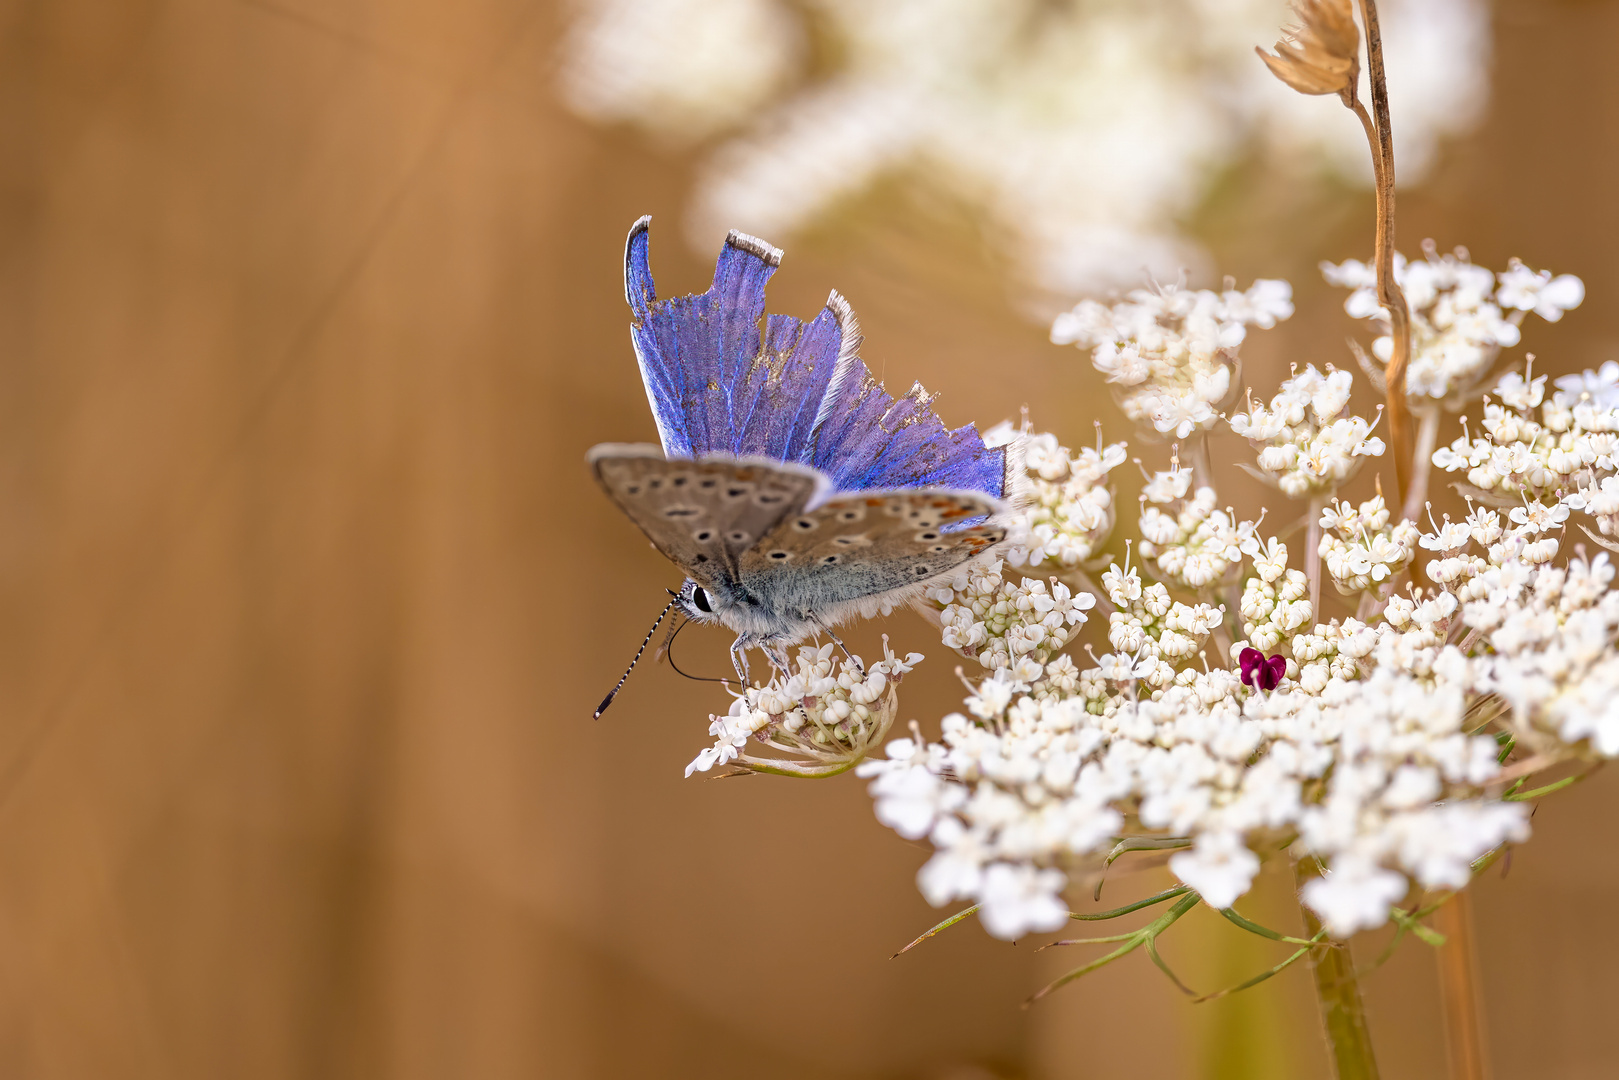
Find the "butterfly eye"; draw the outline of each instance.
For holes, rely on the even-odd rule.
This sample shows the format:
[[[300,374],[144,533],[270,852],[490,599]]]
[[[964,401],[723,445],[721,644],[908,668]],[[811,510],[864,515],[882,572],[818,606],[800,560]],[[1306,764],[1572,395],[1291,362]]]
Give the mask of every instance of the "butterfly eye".
[[[693,588],[691,598],[693,605],[701,611],[705,613],[712,613],[712,609],[707,592],[702,587],[698,586]]]

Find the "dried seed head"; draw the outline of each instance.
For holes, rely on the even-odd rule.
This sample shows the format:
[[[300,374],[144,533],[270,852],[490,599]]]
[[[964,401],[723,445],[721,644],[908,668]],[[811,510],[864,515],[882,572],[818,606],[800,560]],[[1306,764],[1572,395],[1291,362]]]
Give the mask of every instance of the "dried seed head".
[[[1255,48],[1274,75],[1298,92],[1313,95],[1335,94],[1352,95],[1358,79],[1358,32],[1353,18],[1351,0],[1295,0],[1294,11],[1300,25],[1283,31],[1286,36],[1275,45],[1275,56]]]

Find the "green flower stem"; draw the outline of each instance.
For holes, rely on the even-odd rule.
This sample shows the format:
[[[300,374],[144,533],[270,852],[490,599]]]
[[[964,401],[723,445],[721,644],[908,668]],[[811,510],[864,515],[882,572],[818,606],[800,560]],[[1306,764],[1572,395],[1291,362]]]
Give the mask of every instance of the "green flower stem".
[[[1105,858],[1102,871],[1097,880],[1093,899],[1099,901],[1107,873],[1113,863],[1124,854],[1142,851],[1160,851],[1191,847],[1193,842],[1190,838],[1180,837],[1126,837],[1121,839]]]
[[[945,919],[919,936],[889,958],[894,959],[916,947],[924,941],[959,923],[979,910],[980,905],[976,904]]]
[[[1339,1080],[1377,1080],[1380,1074],[1376,1063],[1357,978],[1347,943],[1327,943],[1313,947],[1311,960],[1319,1003],[1335,1077]],[[1295,862],[1296,879],[1300,889],[1319,873],[1313,858]],[[1307,936],[1314,938],[1324,933],[1320,921],[1309,908],[1300,903]]]
[[[1136,931],[1120,934],[1085,939],[1063,940],[1049,943],[1041,949],[1059,946],[1120,943],[1116,949],[1056,979],[1024,1002],[1025,1009],[1057,989],[1126,955],[1138,948],[1144,948],[1151,960],[1188,996],[1193,996],[1193,992],[1183,984],[1157,953],[1156,938],[1171,925],[1200,903],[1200,897],[1193,891],[1182,894],[1172,907],[1155,921]],[[1153,902],[1163,897],[1154,897]]]

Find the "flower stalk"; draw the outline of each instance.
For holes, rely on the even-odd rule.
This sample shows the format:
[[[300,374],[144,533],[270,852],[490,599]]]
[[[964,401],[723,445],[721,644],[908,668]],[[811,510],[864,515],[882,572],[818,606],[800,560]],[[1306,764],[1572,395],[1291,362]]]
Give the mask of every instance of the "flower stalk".
[[[1484,1080],[1488,1073],[1485,1038],[1481,1021],[1481,1008],[1470,891],[1461,890],[1438,908],[1433,917],[1436,928],[1445,938],[1445,943],[1437,948],[1448,1060],[1452,1080]]]
[[[1441,412],[1437,405],[1419,410],[1418,427],[1409,486],[1405,490],[1405,497],[1402,513],[1403,520],[1415,521],[1426,503],[1428,487]]]
[[[1359,0],[1367,45],[1370,94],[1376,122],[1375,134],[1358,100],[1354,106],[1371,143],[1376,185],[1376,237],[1375,258],[1380,301],[1389,314],[1392,350],[1384,375],[1390,443],[1398,486],[1390,505],[1401,506],[1405,520],[1413,520],[1426,497],[1426,480],[1437,429],[1438,409],[1431,409],[1424,415],[1417,448],[1411,445],[1405,379],[1411,348],[1410,316],[1406,300],[1392,273],[1395,238],[1395,179],[1390,115],[1376,0]],[[1470,902],[1464,892],[1440,911],[1441,930],[1448,942],[1438,951],[1452,1080],[1482,1080],[1484,1073],[1482,1022],[1478,999]],[[1421,479],[1413,478],[1413,461],[1421,454]]]
[[[1379,301],[1389,315],[1393,348],[1384,372],[1390,442],[1394,455],[1398,489],[1390,500],[1390,506],[1400,506],[1400,495],[1409,489],[1411,470],[1410,413],[1405,394],[1406,374],[1411,348],[1410,313],[1402,291],[1394,277],[1395,227],[1395,180],[1391,123],[1376,0],[1358,0],[1366,37],[1371,112],[1358,99],[1359,45],[1350,0],[1296,0],[1294,10],[1300,25],[1289,30],[1271,54],[1256,50],[1273,74],[1297,92],[1309,95],[1335,95],[1359,118],[1368,141],[1374,172],[1376,192],[1375,264]]]
[[[1319,622],[1321,618],[1320,600],[1322,567],[1320,552],[1322,536],[1322,514],[1328,499],[1323,496],[1316,496],[1310,500],[1304,556],[1309,588],[1309,596],[1312,618]]]
[[[1386,395],[1390,442],[1398,487],[1389,505],[1400,505],[1400,497],[1410,488],[1412,467],[1410,436],[1410,412],[1406,401],[1405,376],[1411,349],[1410,315],[1403,293],[1394,277],[1393,262],[1395,247],[1395,177],[1390,114],[1376,0],[1359,0],[1368,51],[1367,69],[1373,117],[1368,117],[1351,87],[1344,99],[1361,120],[1372,152],[1376,189],[1375,259],[1380,301],[1389,314],[1393,347],[1385,372]]]
[[[1379,1075],[1353,961],[1347,942],[1335,943],[1329,941],[1313,948],[1310,957],[1319,1006],[1336,1080],[1377,1080]],[[1320,873],[1314,858],[1295,861],[1295,876],[1300,889]],[[1300,903],[1307,938],[1314,938],[1322,933],[1322,923],[1309,906]]]

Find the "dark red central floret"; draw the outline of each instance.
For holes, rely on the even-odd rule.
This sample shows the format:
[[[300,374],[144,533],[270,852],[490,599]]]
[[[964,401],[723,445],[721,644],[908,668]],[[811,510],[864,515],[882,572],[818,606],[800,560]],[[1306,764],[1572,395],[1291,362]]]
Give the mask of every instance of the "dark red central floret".
[[[1239,656],[1239,663],[1241,674],[1241,681],[1252,688],[1267,691],[1274,690],[1286,672],[1286,659],[1279,654],[1267,657],[1258,650],[1250,647],[1242,650]]]

